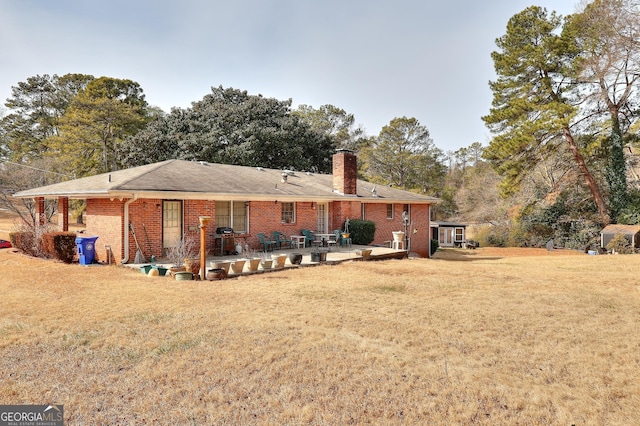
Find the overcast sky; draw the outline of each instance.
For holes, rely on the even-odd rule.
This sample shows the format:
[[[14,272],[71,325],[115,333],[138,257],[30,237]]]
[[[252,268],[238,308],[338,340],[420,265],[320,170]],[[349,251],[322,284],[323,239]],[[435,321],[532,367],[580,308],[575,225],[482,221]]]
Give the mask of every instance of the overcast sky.
[[[316,108],[330,103],[352,114],[369,135],[375,135],[395,117],[414,117],[428,128],[436,146],[446,151],[468,146],[475,141],[487,144],[491,136],[480,118],[489,112],[492,98],[487,82],[495,78],[490,54],[495,48],[495,39],[504,35],[508,19],[533,3],[564,15],[576,12],[576,0],[488,0],[358,0],[153,0],[0,0],[0,98],[2,106],[11,93],[11,87],[34,75],[80,73],[130,79],[140,83],[149,103],[168,111],[173,107],[187,107],[207,94],[212,86],[230,87],[282,100],[292,99],[293,105],[306,104]]]

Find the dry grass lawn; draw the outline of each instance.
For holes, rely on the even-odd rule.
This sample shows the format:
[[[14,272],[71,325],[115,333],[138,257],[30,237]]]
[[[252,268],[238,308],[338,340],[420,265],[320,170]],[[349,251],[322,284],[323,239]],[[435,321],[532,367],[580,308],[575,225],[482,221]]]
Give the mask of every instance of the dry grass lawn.
[[[486,248],[473,251],[452,250],[438,253],[439,260],[416,259],[375,262],[355,262],[270,273],[217,282],[179,282],[166,278],[149,278],[132,269],[110,266],[82,267],[29,258],[7,250],[0,251],[0,404],[27,404],[57,403],[65,405],[66,425],[164,425],[261,424],[278,425],[407,424],[632,425],[640,419],[640,291],[637,256],[592,256],[571,252],[536,250],[503,250]]]

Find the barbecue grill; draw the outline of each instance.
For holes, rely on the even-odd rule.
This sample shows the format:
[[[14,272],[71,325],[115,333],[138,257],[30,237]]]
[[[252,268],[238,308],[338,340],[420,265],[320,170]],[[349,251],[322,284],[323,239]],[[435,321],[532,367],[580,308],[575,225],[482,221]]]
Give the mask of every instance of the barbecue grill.
[[[235,235],[233,229],[229,227],[216,227],[216,233],[214,237],[214,253],[218,253],[221,255],[227,254],[231,254],[235,253],[236,246],[235,241]]]

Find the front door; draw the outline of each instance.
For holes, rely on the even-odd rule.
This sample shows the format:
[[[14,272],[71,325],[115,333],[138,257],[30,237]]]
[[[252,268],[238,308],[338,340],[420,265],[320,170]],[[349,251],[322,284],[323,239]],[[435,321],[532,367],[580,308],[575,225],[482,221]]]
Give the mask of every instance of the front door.
[[[317,203],[317,223],[316,228],[317,232],[322,233],[328,233],[327,218],[327,203]]]
[[[163,201],[163,250],[171,247],[175,247],[182,237],[182,203],[179,201]]]

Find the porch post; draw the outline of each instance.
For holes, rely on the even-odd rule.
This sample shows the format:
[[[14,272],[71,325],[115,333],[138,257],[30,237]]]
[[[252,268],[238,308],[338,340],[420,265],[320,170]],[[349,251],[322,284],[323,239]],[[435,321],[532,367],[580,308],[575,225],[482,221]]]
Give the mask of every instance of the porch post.
[[[69,201],[68,197],[61,197],[58,201],[58,207],[59,217],[58,224],[61,225],[63,232],[67,232],[69,228],[69,221],[68,217]]]
[[[36,209],[37,221],[37,225],[42,226],[44,225],[46,221],[45,206],[45,201],[44,197],[36,197],[35,199]]]
[[[205,281],[206,277],[206,231],[212,217],[206,216],[199,216],[200,226],[200,279]]]

